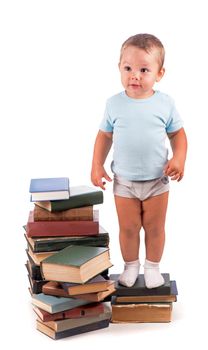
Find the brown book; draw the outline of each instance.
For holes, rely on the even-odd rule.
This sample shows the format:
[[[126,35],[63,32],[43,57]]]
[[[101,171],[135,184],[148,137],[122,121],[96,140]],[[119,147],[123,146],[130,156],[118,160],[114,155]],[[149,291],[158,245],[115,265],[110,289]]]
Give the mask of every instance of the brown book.
[[[43,293],[48,295],[59,296],[66,297],[70,297],[66,290],[64,290],[61,284],[61,283],[54,281],[50,281],[46,283],[42,288]]]
[[[106,280],[103,276],[99,275],[90,280],[84,284],[66,283],[68,282],[62,283],[62,286],[67,293],[71,296],[81,294],[94,293],[102,291],[106,291],[109,285],[109,280]]]
[[[108,283],[109,283],[107,289],[105,291],[101,291],[96,293],[92,293],[76,295],[72,296],[75,298],[81,299],[94,302],[98,302],[103,300],[108,296],[114,293],[116,289],[115,288],[115,281],[113,281],[109,280]]]
[[[110,319],[111,315],[111,311],[109,306],[105,305],[104,308],[104,312],[103,312],[100,314],[93,316],[89,316],[78,318],[71,318],[60,320],[44,322],[45,327],[46,326],[49,327],[55,331],[58,332],[64,331],[70,329],[84,325],[100,321],[107,318]],[[43,322],[39,318],[38,320],[39,322]]]
[[[65,319],[72,318],[78,318],[94,316],[98,315],[104,312],[104,307],[103,303],[94,303],[86,305],[85,305],[68,310],[61,312],[59,312],[52,314],[44,310],[43,310],[36,306],[33,306],[33,309],[40,319],[45,322],[49,321]]]
[[[34,221],[34,211],[30,211],[28,221],[26,227],[26,233],[28,237],[33,237],[68,236],[76,236],[80,235],[83,236],[98,235],[99,231],[99,227],[98,210],[93,211],[93,221],[86,220],[80,221]]]
[[[89,206],[77,208],[66,210],[59,212],[55,212],[53,213],[45,209],[44,209],[37,205],[35,205],[34,210],[34,221],[88,221],[93,220],[93,206]]]
[[[115,323],[152,323],[169,322],[171,321],[172,307],[172,303],[156,303],[124,304],[116,304],[112,303],[112,322]]]

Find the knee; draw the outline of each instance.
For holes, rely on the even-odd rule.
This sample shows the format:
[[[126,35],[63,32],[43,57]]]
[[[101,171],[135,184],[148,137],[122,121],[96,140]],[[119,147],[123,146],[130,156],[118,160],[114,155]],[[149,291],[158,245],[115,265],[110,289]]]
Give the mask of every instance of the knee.
[[[132,237],[136,235],[140,232],[141,226],[141,225],[136,224],[132,224],[130,225],[124,225],[120,226],[120,234],[122,234],[126,235],[130,237]]]
[[[157,237],[159,237],[165,234],[165,229],[163,225],[147,224],[143,225],[143,226],[145,233],[146,236]]]

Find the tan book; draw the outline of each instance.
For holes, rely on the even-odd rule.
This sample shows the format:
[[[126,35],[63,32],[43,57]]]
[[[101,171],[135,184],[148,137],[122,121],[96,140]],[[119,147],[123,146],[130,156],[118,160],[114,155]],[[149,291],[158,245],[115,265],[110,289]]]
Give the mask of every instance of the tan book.
[[[45,209],[44,209],[37,205],[35,205],[34,210],[34,221],[82,221],[80,220],[88,221],[93,220],[93,206],[89,206],[71,209],[53,213]]]
[[[116,297],[116,303],[136,303],[157,302],[176,302],[177,298],[177,296],[175,295],[146,295],[142,296],[124,296]]]
[[[34,253],[30,247],[29,247],[27,251],[28,255],[29,255],[36,265],[40,266],[40,262],[46,258],[58,252],[53,251],[49,252],[46,252]]]
[[[169,322],[171,321],[172,307],[172,303],[142,303],[138,304],[112,304],[112,317],[111,321],[114,323],[152,323]]]
[[[62,283],[62,286],[67,293],[72,296],[74,295],[83,294],[94,293],[102,291],[106,291],[109,285],[109,280],[106,280],[103,276],[99,275],[97,276],[96,276],[84,284],[82,284],[66,283],[68,282]]]
[[[75,295],[72,297],[80,299],[94,302],[98,302],[103,300],[108,296],[112,294],[116,291],[115,286],[115,281],[111,281],[109,280],[108,282],[109,284],[106,290],[105,291],[101,291],[96,293],[91,293],[85,294]]]

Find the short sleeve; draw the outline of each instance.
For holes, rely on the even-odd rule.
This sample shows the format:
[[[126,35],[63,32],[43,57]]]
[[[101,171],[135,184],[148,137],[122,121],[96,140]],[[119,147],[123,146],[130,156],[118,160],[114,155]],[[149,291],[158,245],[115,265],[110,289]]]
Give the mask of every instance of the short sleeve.
[[[104,113],[104,116],[99,126],[99,129],[105,132],[113,132],[114,125],[112,124],[114,124],[109,110],[110,110],[109,101],[107,101]]]
[[[168,119],[166,126],[166,132],[169,133],[174,132],[178,130],[183,127],[183,122],[178,111],[177,110],[175,106],[175,103],[173,102],[169,118]]]

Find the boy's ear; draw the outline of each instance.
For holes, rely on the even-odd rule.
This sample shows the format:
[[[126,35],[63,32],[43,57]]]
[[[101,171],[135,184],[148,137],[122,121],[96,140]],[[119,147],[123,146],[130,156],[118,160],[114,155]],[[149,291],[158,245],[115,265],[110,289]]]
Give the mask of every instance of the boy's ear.
[[[161,80],[165,73],[165,69],[163,66],[158,73],[157,77],[156,82],[159,82]]]

